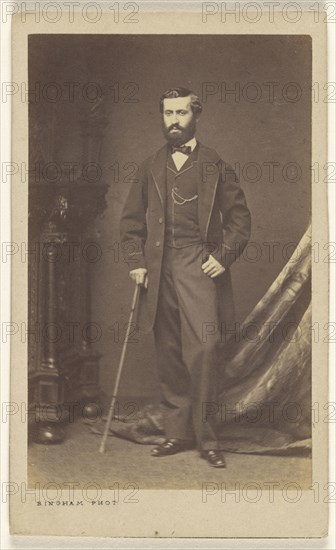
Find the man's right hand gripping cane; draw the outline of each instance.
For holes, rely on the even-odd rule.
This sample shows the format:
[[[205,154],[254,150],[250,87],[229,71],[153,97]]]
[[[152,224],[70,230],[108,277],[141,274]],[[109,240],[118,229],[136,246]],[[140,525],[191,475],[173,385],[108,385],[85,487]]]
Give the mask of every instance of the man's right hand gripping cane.
[[[138,269],[130,270],[129,274],[132,280],[138,285],[144,286],[147,290],[148,286],[148,276],[147,269],[145,268],[136,268]]]

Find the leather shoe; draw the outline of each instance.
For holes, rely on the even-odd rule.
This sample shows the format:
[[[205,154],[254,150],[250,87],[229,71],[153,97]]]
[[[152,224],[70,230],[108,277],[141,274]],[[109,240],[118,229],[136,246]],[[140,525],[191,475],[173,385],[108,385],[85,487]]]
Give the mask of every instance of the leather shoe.
[[[207,460],[211,466],[215,467],[216,468],[225,468],[226,466],[225,460],[223,455],[220,451],[216,450],[207,450],[201,452],[201,457]]]
[[[169,456],[177,453],[182,452],[190,448],[191,448],[191,444],[183,440],[173,439],[167,439],[161,444],[153,448],[151,451],[152,456],[158,457]]]

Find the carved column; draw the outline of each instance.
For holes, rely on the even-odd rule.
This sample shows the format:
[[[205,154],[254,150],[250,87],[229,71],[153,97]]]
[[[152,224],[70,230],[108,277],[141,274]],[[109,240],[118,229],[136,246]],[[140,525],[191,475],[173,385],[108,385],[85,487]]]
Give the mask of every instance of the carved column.
[[[28,343],[29,369],[29,405],[32,412],[30,416],[30,426],[33,439],[40,443],[59,443],[63,441],[69,412],[86,410],[86,415],[90,414],[92,402],[99,402],[99,362],[101,355],[92,345],[85,331],[91,321],[91,265],[82,252],[86,242],[93,241],[93,228],[95,221],[106,207],[105,196],[109,187],[101,179],[83,178],[83,171],[79,171],[73,181],[68,181],[66,176],[56,183],[34,178],[29,181],[29,248],[35,253],[29,255],[29,323],[30,337]],[[100,149],[107,120],[102,114],[101,104],[90,109],[81,123],[83,143],[83,165],[99,166]]]

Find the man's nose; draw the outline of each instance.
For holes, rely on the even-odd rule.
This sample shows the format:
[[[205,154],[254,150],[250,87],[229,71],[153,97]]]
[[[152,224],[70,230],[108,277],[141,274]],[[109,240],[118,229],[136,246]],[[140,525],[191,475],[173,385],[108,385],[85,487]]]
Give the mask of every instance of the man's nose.
[[[178,118],[176,113],[173,113],[172,116],[172,123],[174,124],[178,123]]]

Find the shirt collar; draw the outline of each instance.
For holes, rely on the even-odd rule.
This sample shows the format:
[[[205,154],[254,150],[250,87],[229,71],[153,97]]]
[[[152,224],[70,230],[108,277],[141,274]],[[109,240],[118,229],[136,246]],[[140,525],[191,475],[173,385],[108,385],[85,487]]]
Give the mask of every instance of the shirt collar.
[[[194,136],[193,138],[184,144],[182,145],[189,146],[191,147],[191,151],[193,151],[195,148],[197,144],[196,138]]]

